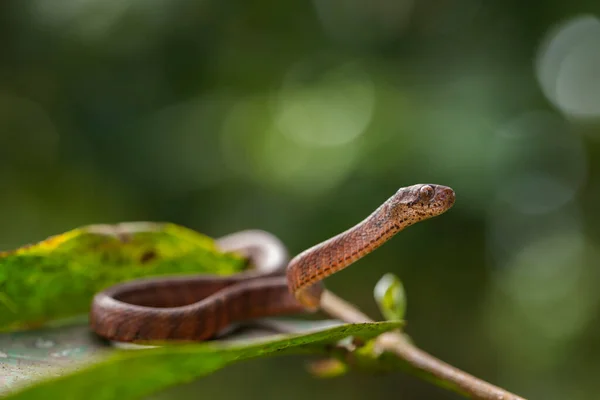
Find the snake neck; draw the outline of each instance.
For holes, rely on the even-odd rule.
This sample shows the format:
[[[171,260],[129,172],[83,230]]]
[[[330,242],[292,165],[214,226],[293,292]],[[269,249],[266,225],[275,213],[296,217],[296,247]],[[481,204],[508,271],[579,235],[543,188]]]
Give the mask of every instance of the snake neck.
[[[365,219],[351,228],[339,234],[324,242],[312,247],[298,255],[289,263],[287,271],[290,284],[290,291],[302,295],[302,291],[310,289],[316,291],[311,285],[340,270],[345,268],[391,239],[395,234],[419,220],[419,216],[409,211],[399,212],[397,208],[393,208],[387,201]],[[309,295],[314,298],[314,293]]]

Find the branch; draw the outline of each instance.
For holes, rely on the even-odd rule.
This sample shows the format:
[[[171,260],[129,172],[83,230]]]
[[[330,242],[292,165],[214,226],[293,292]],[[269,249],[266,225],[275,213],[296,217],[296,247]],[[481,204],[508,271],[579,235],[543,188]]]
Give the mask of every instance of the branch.
[[[483,400],[525,400],[525,399],[464,372],[440,360],[420,349],[408,341],[406,337],[399,332],[388,332],[379,336],[375,343],[375,350],[379,353],[391,353],[418,371],[453,385],[458,392],[471,398]],[[321,310],[333,317],[349,323],[375,322],[351,304],[340,298],[329,291],[324,291],[321,300]]]

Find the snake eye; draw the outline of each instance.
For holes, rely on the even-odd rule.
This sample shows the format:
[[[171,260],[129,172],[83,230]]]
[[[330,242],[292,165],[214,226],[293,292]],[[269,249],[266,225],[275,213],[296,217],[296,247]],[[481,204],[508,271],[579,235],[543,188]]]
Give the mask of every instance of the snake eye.
[[[424,198],[429,199],[433,197],[435,191],[433,187],[430,185],[425,185],[420,188],[420,195]]]

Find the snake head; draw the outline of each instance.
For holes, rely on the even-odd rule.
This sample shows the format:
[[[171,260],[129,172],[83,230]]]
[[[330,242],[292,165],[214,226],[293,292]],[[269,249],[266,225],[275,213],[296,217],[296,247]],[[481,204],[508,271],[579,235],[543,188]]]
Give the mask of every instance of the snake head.
[[[393,197],[390,211],[393,217],[401,222],[410,224],[439,215],[443,213],[452,207],[455,201],[455,193],[451,188],[446,186],[433,184],[419,184],[399,189]]]

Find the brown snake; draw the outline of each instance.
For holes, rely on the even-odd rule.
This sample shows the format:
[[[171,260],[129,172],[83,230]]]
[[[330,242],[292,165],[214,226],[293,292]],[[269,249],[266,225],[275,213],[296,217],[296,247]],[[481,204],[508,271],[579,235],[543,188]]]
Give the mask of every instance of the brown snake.
[[[263,231],[246,231],[233,234],[217,240],[217,244],[223,252],[236,251],[249,258],[256,269],[230,276],[201,275],[197,276],[163,277],[135,280],[113,286],[97,294],[93,300],[90,315],[90,325],[97,334],[108,339],[124,342],[141,342],[170,340],[185,341],[198,341],[210,339],[234,323],[260,318],[318,309],[323,288],[321,280],[353,263],[380,246],[401,230],[420,221],[442,214],[454,205],[455,195],[451,188],[439,185],[419,184],[400,189],[368,217],[350,229],[304,251],[287,263],[287,251],[278,239]],[[287,264],[287,277],[282,273]]]

